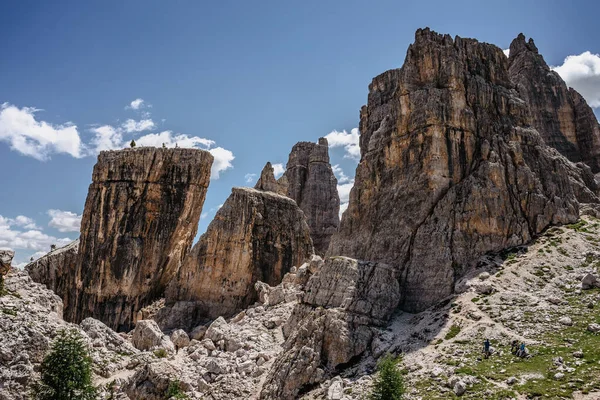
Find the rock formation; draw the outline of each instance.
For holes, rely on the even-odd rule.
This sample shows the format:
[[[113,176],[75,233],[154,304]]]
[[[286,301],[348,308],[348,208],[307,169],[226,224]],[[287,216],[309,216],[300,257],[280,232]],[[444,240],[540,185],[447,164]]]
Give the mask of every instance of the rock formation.
[[[361,160],[357,168],[355,182],[339,233],[332,238],[329,254],[383,262],[398,269],[402,294],[401,307],[406,310],[419,312],[453,293],[455,280],[471,268],[480,255],[525,243],[551,225],[573,222],[579,218],[579,201],[599,203],[595,193],[586,186],[586,182],[593,185],[593,179],[585,168],[578,168],[545,144],[533,123],[528,105],[514,88],[509,75],[509,61],[498,47],[470,39],[454,38],[425,29],[417,31],[415,43],[409,47],[403,68],[387,71],[374,79],[369,88],[368,103],[361,111],[360,132]]]
[[[319,272],[311,277],[306,286],[302,303],[296,306],[284,329],[287,340],[284,345],[284,352],[277,358],[265,383],[261,398],[266,399],[294,399],[304,386],[320,382],[324,376],[323,366],[330,371],[362,354],[370,345],[373,335],[372,326],[384,326],[397,306],[400,299],[400,293],[396,269],[380,263],[364,262],[342,257],[327,258]]]
[[[589,165],[594,173],[600,172],[600,126],[592,110],[578,92],[567,86],[560,76],[549,68],[534,43],[533,38],[526,42],[524,34],[520,34],[511,44],[510,48],[509,69],[509,77],[515,85],[520,97],[527,103],[531,116],[531,124],[538,131],[545,142],[556,149],[571,161],[576,162],[582,161]]]
[[[44,284],[55,293],[60,294],[66,293],[70,290],[73,283],[73,279],[70,275],[74,271],[77,259],[79,244],[79,239],[78,239],[65,246],[52,251],[27,265],[25,268],[32,279],[36,282]]]
[[[166,295],[166,308],[156,317],[163,329],[178,328],[191,329],[205,318],[215,318],[219,316],[228,316],[255,302],[258,298],[254,285],[258,280],[275,286],[292,267],[299,266],[313,254],[313,248],[309,230],[304,214],[290,198],[273,193],[247,188],[233,188],[231,194],[185,260],[173,282],[169,285]]]
[[[14,251],[10,250],[0,250],[0,278],[5,275],[10,271],[12,261],[14,257]]]
[[[74,269],[67,274],[70,283],[60,286],[66,289],[62,295],[65,305],[65,319],[76,323],[89,316],[99,319],[114,329],[127,330],[131,328],[136,312],[161,296],[167,284],[176,273],[194,238],[208,185],[213,157],[206,151],[191,149],[134,148],[136,149],[101,152],[95,165],[82,219],[79,252]]]
[[[306,215],[316,253],[322,255],[327,251],[332,234],[337,231],[339,224],[339,212],[340,202],[337,190],[337,181],[330,164],[327,138],[320,138],[318,143],[306,142],[299,142],[293,147],[288,160],[286,170],[280,179],[276,181],[271,164],[267,163],[255,188],[286,195],[294,200]]]
[[[255,189],[264,191],[268,191],[276,193],[282,195],[287,195],[287,185],[281,183],[276,180],[274,174],[274,169],[269,161],[267,163],[261,172],[261,175],[256,184]]]

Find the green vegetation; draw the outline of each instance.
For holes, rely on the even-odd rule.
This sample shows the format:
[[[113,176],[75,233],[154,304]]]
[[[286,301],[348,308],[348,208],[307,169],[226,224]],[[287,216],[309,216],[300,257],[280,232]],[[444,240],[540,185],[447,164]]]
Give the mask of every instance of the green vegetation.
[[[80,333],[74,329],[61,330],[53,343],[51,349],[44,359],[41,365],[41,381],[36,383],[33,388],[33,398],[43,400],[91,400],[96,398],[97,394],[96,388],[92,384],[92,363],[86,343]]]
[[[461,329],[460,325],[456,324],[453,324],[450,328],[448,332],[445,337],[445,340],[449,340],[455,337],[460,333]]]
[[[161,348],[154,351],[154,355],[158,358],[166,358],[168,355],[167,351],[163,348]]]
[[[175,381],[170,381],[165,397],[167,400],[172,398],[179,399],[189,399],[189,398],[185,393],[181,387],[181,384],[179,380],[173,380]]]
[[[374,382],[374,386],[370,398],[372,400],[398,400],[402,399],[404,392],[404,388],[402,375],[397,366],[399,360],[394,358],[389,354],[379,361],[377,368],[378,374]]]

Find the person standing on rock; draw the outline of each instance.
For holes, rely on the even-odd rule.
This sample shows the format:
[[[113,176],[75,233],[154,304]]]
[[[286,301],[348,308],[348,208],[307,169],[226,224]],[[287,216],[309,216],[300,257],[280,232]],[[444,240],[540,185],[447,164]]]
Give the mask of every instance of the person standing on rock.
[[[490,342],[488,338],[486,338],[484,342],[484,356],[486,359],[489,358],[490,354]]]

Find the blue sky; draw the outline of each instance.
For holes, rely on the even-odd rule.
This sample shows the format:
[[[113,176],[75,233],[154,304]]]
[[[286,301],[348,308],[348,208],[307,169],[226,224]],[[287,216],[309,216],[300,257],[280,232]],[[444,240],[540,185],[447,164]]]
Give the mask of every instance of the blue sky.
[[[506,48],[520,31],[533,38],[549,65],[562,66],[560,73],[592,103],[600,107],[600,29],[596,19],[600,12],[598,2],[540,1],[497,2],[492,6],[480,1],[403,2],[397,1],[221,1],[217,2],[138,0],[116,1],[39,1],[5,1],[0,4],[0,105],[0,185],[0,246],[17,249],[17,264],[46,251],[50,243],[62,244],[77,237],[77,228],[98,149],[122,146],[133,138],[145,137],[143,143],[177,142],[211,149],[220,161],[219,179],[212,179],[200,226],[202,232],[233,186],[254,185],[246,182],[269,161],[285,165],[290,148],[299,140],[313,141],[330,133],[332,159],[339,177],[346,176],[340,191],[345,198],[354,174],[358,118],[372,78],[385,70],[400,67],[417,28],[428,26],[439,32],[475,38]],[[574,56],[563,65],[566,56]]]

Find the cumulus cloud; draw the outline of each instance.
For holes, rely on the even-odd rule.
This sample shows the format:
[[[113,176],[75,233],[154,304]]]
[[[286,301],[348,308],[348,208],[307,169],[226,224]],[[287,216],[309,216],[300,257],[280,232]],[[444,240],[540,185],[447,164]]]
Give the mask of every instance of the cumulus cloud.
[[[334,173],[338,181],[338,183],[346,183],[350,181],[350,178],[347,176],[339,165],[340,164],[337,164],[332,166],[333,173]]]
[[[340,204],[339,214],[339,218],[341,219],[344,212],[345,211],[347,210],[349,203],[342,203],[344,204]]]
[[[233,168],[232,162],[235,158],[232,152],[221,147],[217,147],[209,150],[209,152],[213,155],[214,159],[211,171],[211,179],[219,179],[220,173],[226,170]]]
[[[253,183],[257,175],[258,174],[252,173],[248,173],[245,175],[245,179],[246,183]]]
[[[51,219],[48,225],[56,229],[61,232],[79,232],[80,228],[81,220],[82,216],[75,213],[69,211],[65,211],[54,209],[50,209],[47,213],[51,218]]]
[[[504,49],[503,52],[507,58],[508,56],[509,58],[510,50],[510,49]]]
[[[345,183],[339,184],[337,186],[338,193],[340,200],[340,211],[339,215],[341,219],[341,217],[343,212],[348,208],[349,198],[350,192],[354,184],[354,180],[350,180]]]
[[[274,170],[274,174],[275,178],[279,178],[285,171],[285,168],[283,164],[281,163],[275,163],[277,164],[273,164],[272,166]]]
[[[112,126],[108,125],[97,127],[90,130],[95,134],[95,135],[91,142],[92,146],[92,154],[99,153],[100,151],[109,150],[121,149],[124,147],[123,134],[121,130],[117,129]]]
[[[33,254],[35,256],[39,256],[50,250],[50,246],[54,244],[60,247],[65,245],[73,241],[69,238],[59,238],[43,233],[41,229],[28,229],[26,226],[34,222],[23,225],[24,221],[23,219],[19,222],[19,217],[13,219],[4,217],[0,215],[0,248],[8,248],[16,251],[17,255],[21,253]],[[29,218],[25,217],[29,221],[33,221]]]
[[[600,107],[600,55],[591,53],[589,50],[579,55],[571,55],[566,57],[562,65],[551,68],[558,73],[565,81],[568,85],[578,91],[586,100],[591,107]]]
[[[129,104],[129,105],[125,107],[125,109],[129,109],[138,110],[146,106],[146,105],[143,99],[139,98],[138,98],[134,100]]]
[[[8,103],[3,103],[0,107],[0,140],[8,143],[11,149],[40,160],[48,160],[52,154],[68,154],[74,157],[79,158],[83,156],[83,149],[81,140],[76,126],[70,122],[60,125],[52,124],[42,120],[37,120],[35,114],[41,110],[30,107],[19,108]]]
[[[202,138],[195,136],[190,136],[183,134],[175,134],[169,130],[158,133],[151,133],[135,139],[137,145],[141,146],[156,147],[160,147],[164,144],[168,148],[174,147],[193,148],[201,148],[207,150],[215,144],[213,140]]]
[[[359,133],[358,128],[353,128],[349,133],[345,130],[340,132],[335,130],[331,132],[324,137],[328,140],[329,147],[334,148],[339,147],[343,147],[345,151],[344,158],[350,158],[356,160],[360,160]]]
[[[132,119],[129,119],[124,122],[121,127],[125,132],[130,133],[140,132],[148,130],[155,128],[155,123],[150,119],[143,119],[139,121],[136,121]]]

